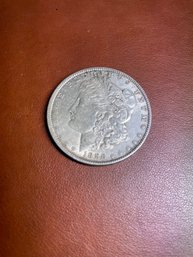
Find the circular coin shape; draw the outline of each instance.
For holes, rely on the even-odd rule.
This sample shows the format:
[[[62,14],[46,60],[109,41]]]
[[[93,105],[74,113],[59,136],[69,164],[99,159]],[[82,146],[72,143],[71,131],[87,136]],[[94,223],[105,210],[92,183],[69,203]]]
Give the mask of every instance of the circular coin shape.
[[[49,102],[47,112],[47,120],[50,133],[56,143],[63,152],[74,159],[80,162],[92,165],[106,165],[115,163],[125,159],[137,151],[145,140],[149,132],[151,124],[151,108],[147,97],[144,91],[136,81],[126,74],[120,71],[110,68],[98,67],[81,70],[71,75],[62,81],[55,90],[52,95]]]

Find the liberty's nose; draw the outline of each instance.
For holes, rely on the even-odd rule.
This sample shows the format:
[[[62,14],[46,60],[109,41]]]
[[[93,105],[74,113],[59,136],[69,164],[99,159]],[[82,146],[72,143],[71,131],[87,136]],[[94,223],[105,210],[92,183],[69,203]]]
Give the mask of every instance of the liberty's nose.
[[[72,119],[74,118],[77,111],[77,108],[79,104],[80,98],[77,98],[74,102],[69,109],[69,112]]]

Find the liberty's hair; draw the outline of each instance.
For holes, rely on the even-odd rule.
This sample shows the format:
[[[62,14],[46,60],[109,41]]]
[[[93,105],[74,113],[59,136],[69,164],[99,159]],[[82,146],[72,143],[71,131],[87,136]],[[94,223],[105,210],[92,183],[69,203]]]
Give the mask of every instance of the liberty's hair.
[[[93,128],[93,132],[96,137],[94,145],[92,145],[92,150],[103,149],[111,149],[115,145],[119,144],[124,141],[128,139],[128,134],[127,125],[136,104],[136,99],[134,93],[128,89],[123,89],[123,90],[118,87],[108,79],[104,81],[104,78],[97,77],[86,80],[81,83],[79,89],[79,97],[85,97],[91,104],[95,106],[96,110],[96,119],[95,124]]]

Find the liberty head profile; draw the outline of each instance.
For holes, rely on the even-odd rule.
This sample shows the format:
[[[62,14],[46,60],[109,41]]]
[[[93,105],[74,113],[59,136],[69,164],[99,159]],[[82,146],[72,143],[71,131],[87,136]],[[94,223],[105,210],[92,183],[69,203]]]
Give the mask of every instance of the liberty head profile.
[[[81,82],[78,91],[78,95],[69,110],[70,118],[68,125],[73,129],[81,134],[80,143],[80,151],[84,150],[88,150],[111,149],[115,146],[128,139],[128,131],[127,126],[136,105],[136,99],[133,92],[128,89],[121,89],[111,82],[111,81],[98,78],[91,78]]]

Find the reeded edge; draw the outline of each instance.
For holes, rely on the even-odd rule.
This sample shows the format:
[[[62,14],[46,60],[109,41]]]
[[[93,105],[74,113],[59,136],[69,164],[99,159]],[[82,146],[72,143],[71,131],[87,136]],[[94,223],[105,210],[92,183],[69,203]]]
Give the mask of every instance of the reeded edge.
[[[73,159],[81,163],[87,164],[90,165],[101,166],[110,165],[124,160],[132,155],[142,146],[146,139],[149,133],[151,127],[152,121],[152,113],[150,103],[148,98],[145,92],[141,86],[131,77],[127,74],[121,71],[112,68],[104,67],[92,67],[88,68],[82,69],[70,75],[62,81],[59,84],[55,89],[52,94],[49,101],[47,109],[47,122],[50,133],[56,144],[63,152]],[[143,95],[146,101],[149,115],[148,116],[148,123],[147,127],[146,132],[141,141],[131,152],[125,155],[114,160],[108,161],[97,162],[88,160],[77,156],[71,152],[61,144],[55,131],[52,124],[51,115],[53,104],[56,97],[61,88],[70,80],[78,75],[79,75],[85,72],[89,72],[90,71],[110,71],[118,73],[128,77],[139,89]]]

